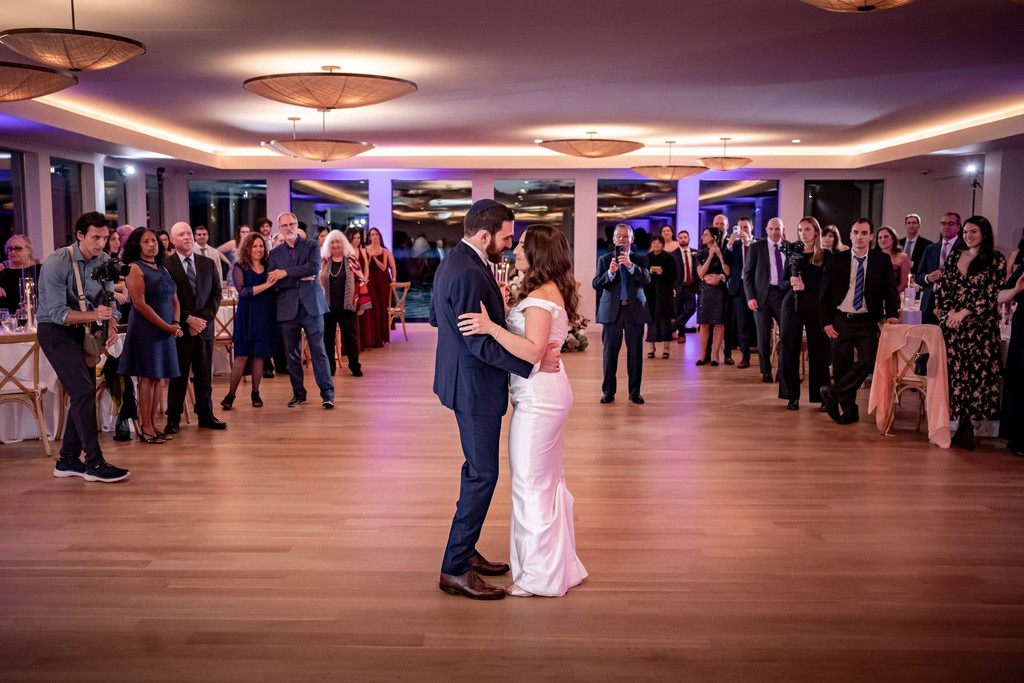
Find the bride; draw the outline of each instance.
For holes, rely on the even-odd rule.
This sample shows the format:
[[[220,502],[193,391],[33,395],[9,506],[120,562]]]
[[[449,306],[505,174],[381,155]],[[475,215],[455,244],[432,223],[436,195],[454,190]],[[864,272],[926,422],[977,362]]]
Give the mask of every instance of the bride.
[[[588,576],[576,553],[573,520],[573,499],[566,485],[562,462],[565,424],[574,399],[564,368],[555,373],[539,373],[536,367],[529,378],[511,377],[510,390],[513,409],[509,433],[509,454],[513,501],[510,559],[514,583],[505,589],[510,596],[561,596]],[[526,293],[507,313],[507,329],[491,321],[481,305],[481,312],[460,315],[460,329],[464,335],[489,334],[511,354],[537,364],[551,343],[563,344],[579,302],[568,241],[560,231],[545,225],[529,225],[515,251],[517,270],[526,271],[521,291]]]

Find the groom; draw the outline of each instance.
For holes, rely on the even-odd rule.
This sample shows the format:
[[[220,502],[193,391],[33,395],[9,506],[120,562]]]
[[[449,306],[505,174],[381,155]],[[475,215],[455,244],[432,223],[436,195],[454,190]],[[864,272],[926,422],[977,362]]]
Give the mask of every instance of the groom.
[[[502,599],[505,595],[504,589],[486,583],[479,575],[497,576],[509,572],[508,564],[488,562],[475,550],[498,478],[498,459],[501,422],[508,405],[508,372],[527,378],[532,370],[531,364],[512,356],[488,335],[463,336],[457,326],[462,313],[479,312],[482,304],[491,320],[505,324],[504,297],[490,268],[490,263],[500,263],[503,252],[512,246],[514,213],[507,207],[488,198],[473,203],[464,220],[464,238],[441,263],[435,275],[429,322],[439,329],[433,390],[443,405],[455,412],[465,461],[462,467],[460,494],[441,568],[439,587],[444,592],[481,600]],[[558,371],[558,354],[550,350],[542,361],[542,371]]]

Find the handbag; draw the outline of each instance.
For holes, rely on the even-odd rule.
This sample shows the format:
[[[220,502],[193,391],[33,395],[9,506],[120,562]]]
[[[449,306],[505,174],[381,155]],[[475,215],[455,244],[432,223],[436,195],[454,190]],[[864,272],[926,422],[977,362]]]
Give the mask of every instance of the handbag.
[[[91,368],[96,367],[107,350],[105,328],[101,325],[95,330],[90,322],[83,325],[85,332],[82,344],[85,356],[86,365]],[[88,311],[82,283],[80,270],[73,254],[73,247],[67,247],[73,267],[80,309],[83,313]]]
[[[357,287],[356,304],[356,311],[364,311],[372,308],[372,303],[371,301],[367,283],[365,281],[361,281]]]

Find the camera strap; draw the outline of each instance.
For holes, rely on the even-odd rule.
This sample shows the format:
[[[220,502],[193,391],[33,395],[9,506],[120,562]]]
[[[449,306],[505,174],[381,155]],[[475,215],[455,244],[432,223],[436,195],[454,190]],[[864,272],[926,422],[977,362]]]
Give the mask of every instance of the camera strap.
[[[76,259],[74,258],[73,246],[68,246],[67,248],[73,268],[75,278],[80,310],[83,312],[87,312],[87,301],[84,292],[80,269]]]

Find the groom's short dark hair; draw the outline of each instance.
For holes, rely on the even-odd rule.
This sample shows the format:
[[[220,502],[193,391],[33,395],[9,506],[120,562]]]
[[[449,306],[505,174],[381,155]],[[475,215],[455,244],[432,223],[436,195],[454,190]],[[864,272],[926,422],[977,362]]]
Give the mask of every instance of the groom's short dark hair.
[[[506,206],[492,199],[485,199],[475,202],[467,213],[464,222],[464,234],[467,238],[475,235],[482,229],[493,235],[501,228],[502,223],[514,220],[514,213]]]

